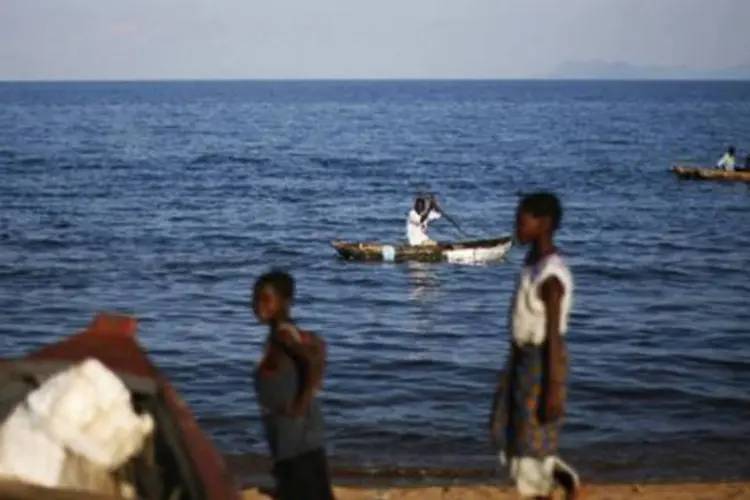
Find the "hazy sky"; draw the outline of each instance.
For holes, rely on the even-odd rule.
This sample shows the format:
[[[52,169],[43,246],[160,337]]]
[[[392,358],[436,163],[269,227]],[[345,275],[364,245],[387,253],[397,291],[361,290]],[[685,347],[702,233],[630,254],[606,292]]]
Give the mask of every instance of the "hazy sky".
[[[547,73],[564,61],[599,59],[645,65],[686,65],[697,68],[717,68],[750,63],[750,0],[261,0],[0,0],[0,79],[262,78],[482,78],[529,77]]]

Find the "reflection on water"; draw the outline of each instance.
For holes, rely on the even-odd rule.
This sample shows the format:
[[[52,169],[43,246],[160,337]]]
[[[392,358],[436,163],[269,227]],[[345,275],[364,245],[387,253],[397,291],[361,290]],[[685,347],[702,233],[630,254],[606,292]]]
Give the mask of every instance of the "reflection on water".
[[[406,263],[407,269],[410,285],[409,299],[417,301],[422,301],[435,298],[437,294],[439,286],[439,280],[436,274],[435,264],[420,262],[414,262],[410,261]]]
[[[419,262],[406,262],[409,285],[409,298],[414,307],[410,315],[409,322],[413,332],[433,332],[436,313],[436,304],[438,304],[439,287],[440,283],[437,274],[439,264]]]

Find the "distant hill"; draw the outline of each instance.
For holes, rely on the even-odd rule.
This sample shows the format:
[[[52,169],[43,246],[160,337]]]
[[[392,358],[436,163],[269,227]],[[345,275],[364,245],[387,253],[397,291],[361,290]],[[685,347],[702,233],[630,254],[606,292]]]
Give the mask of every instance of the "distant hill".
[[[750,80],[750,64],[741,66],[731,67],[719,70],[702,70],[690,68],[685,66],[677,67],[651,66],[637,66],[622,62],[588,61],[575,61],[562,64],[555,68],[546,78],[567,79],[661,80]]]

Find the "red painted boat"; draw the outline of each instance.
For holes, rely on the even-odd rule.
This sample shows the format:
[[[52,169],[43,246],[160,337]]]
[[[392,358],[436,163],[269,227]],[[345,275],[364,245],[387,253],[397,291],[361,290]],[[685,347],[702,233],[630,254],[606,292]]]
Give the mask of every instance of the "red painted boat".
[[[239,500],[241,495],[219,451],[202,431],[186,405],[168,381],[151,362],[136,338],[136,318],[117,315],[101,314],[83,331],[57,343],[42,348],[20,359],[3,361],[0,365],[0,391],[23,382],[31,384],[30,389],[41,380],[67,366],[91,358],[96,358],[112,371],[118,374],[133,395],[134,405],[142,411],[149,411],[156,421],[155,451],[151,468],[160,471],[149,479],[153,481],[147,494],[140,490],[148,486],[138,481],[139,498],[177,498],[183,500]],[[4,488],[0,484],[0,498],[6,498]],[[47,498],[56,498],[54,494],[45,494]]]

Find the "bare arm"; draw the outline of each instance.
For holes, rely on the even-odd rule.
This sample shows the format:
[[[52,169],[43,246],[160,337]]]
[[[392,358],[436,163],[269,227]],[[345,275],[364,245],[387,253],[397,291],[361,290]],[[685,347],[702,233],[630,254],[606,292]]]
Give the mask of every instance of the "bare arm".
[[[500,415],[499,412],[501,405],[501,401],[504,394],[505,382],[506,375],[505,370],[502,370],[497,377],[496,387],[494,392],[490,416],[490,428],[494,431],[498,427]]]
[[[561,309],[562,301],[565,290],[559,279],[555,277],[550,277],[542,285],[540,289],[541,299],[545,306],[546,316],[546,344],[547,352],[545,358],[547,364],[546,371],[548,378],[543,389],[545,396],[542,410],[543,420],[552,421],[562,416],[564,402],[562,400],[562,395],[565,372],[563,349],[563,341],[560,331]]]
[[[561,308],[564,291],[564,287],[558,278],[554,277],[550,277],[542,284],[541,291],[541,299],[545,306],[546,316],[546,337],[549,351],[548,362],[548,371],[551,381],[562,381],[564,376],[563,355],[563,341],[560,332]]]
[[[280,327],[273,339],[277,345],[294,360],[300,370],[301,380],[296,400],[294,404],[297,410],[301,411],[307,408],[314,395],[322,386],[327,357],[327,349],[325,341],[319,336],[309,332],[300,332],[290,327]]]
[[[431,213],[431,209],[427,209],[420,217],[420,224],[424,224],[428,221],[430,213]]]
[[[298,361],[309,363],[313,363],[321,360],[325,361],[326,351],[326,345],[324,340],[319,336],[311,332],[303,332],[298,330],[291,326],[283,325],[277,330],[273,340],[278,345],[289,355]]]
[[[428,201],[428,205],[425,211],[422,215],[420,219],[420,223],[423,224],[430,221],[436,220],[440,218],[440,210],[437,204],[436,198],[430,198]]]

